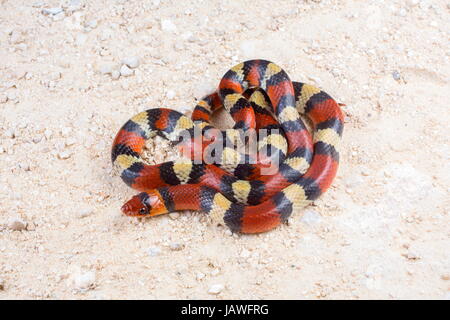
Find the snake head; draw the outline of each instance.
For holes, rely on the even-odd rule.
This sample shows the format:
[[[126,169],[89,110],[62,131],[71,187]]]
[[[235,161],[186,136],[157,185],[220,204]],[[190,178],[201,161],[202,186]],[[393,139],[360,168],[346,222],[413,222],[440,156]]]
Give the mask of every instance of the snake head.
[[[133,197],[123,205],[121,209],[124,214],[128,216],[140,217],[160,215],[168,212],[164,204],[163,200],[158,191],[153,190],[148,192],[143,192]]]

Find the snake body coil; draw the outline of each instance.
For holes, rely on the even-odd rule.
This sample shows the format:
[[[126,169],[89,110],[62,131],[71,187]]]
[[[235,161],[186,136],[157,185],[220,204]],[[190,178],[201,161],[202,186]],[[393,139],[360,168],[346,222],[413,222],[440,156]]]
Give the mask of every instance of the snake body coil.
[[[142,192],[131,199],[121,208],[124,213],[131,216],[153,216],[179,210],[199,210],[209,214],[213,221],[226,224],[233,232],[254,233],[267,231],[286,221],[294,210],[306,206],[327,190],[336,174],[339,160],[339,146],[343,129],[343,115],[337,103],[326,93],[311,85],[291,81],[286,73],[274,63],[263,60],[250,60],[233,67],[222,78],[218,91],[202,99],[195,108],[191,119],[176,111],[164,108],[149,109],[134,116],[119,131],[113,143],[112,152],[112,164],[119,169],[121,177],[126,184]],[[160,135],[177,144],[181,134],[192,133],[197,129],[203,132],[213,128],[209,121],[212,113],[223,105],[235,120],[234,129],[218,134],[225,140],[234,136],[238,130],[267,129],[269,133],[263,141],[258,141],[258,149],[269,146],[271,151],[257,158],[255,163],[248,163],[248,155],[226,146],[218,156],[223,162],[219,165],[184,158],[155,165],[147,165],[140,157],[146,140],[156,135]],[[264,159],[275,154],[280,160],[278,171],[269,175],[262,174]],[[300,113],[309,118],[313,126],[313,139],[300,117]]]

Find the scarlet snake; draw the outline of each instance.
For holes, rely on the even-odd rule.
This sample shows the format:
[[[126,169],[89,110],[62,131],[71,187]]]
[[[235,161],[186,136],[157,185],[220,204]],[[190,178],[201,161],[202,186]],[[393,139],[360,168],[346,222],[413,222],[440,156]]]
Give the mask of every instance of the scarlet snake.
[[[111,156],[113,164],[119,171],[124,182],[141,193],[135,196],[121,208],[124,213],[131,216],[153,216],[180,210],[199,210],[209,214],[213,221],[225,224],[234,232],[255,233],[267,231],[286,221],[293,211],[310,203],[327,190],[336,174],[339,161],[339,146],[343,129],[343,115],[337,103],[326,93],[311,85],[291,81],[285,71],[275,64],[264,60],[250,60],[231,68],[222,79],[217,93],[208,96],[201,100],[193,112],[193,120],[174,110],[163,108],[150,109],[136,115],[124,124],[114,139]],[[235,166],[229,172],[215,164],[197,163],[186,158],[154,165],[147,165],[140,157],[146,140],[158,134],[175,143],[183,132],[210,128],[210,114],[223,104],[236,122],[234,129],[264,128],[281,128],[279,136],[272,135],[265,143],[275,147],[282,159],[277,173],[261,176],[257,165]],[[271,115],[250,102],[263,101],[258,95],[261,89],[270,100],[268,105],[279,124],[274,123]],[[314,130],[313,140],[300,117],[300,112],[311,120]],[[251,95],[246,92],[252,88],[260,88]],[[233,153],[225,147],[224,154]],[[283,147],[283,141],[287,142],[287,151]],[[234,152],[234,157],[241,157]]]

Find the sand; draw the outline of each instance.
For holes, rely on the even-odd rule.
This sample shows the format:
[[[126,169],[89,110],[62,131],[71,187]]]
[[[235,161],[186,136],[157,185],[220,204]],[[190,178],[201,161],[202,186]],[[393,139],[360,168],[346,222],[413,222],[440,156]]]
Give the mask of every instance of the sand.
[[[157,1],[43,1],[1,0],[0,32],[0,299],[443,299],[450,298],[449,208],[450,174],[449,124],[449,7],[446,1],[327,1]],[[253,58],[269,59],[282,66],[294,80],[318,85],[341,103],[346,116],[340,169],[331,189],[312,205],[293,214],[289,225],[261,235],[234,235],[221,226],[212,225],[201,213],[180,213],[142,220],[121,215],[120,207],[133,193],[112,170],[110,159],[111,141],[122,124],[137,112],[150,108],[167,107],[188,113],[197,99],[214,90],[223,74],[236,63]],[[162,161],[164,153],[157,153],[154,160]]]

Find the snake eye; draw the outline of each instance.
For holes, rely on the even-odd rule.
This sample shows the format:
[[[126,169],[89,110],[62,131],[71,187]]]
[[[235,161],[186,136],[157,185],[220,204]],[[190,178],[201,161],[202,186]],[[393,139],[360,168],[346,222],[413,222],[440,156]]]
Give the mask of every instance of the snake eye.
[[[148,209],[144,207],[139,210],[139,214],[142,214],[143,215],[148,213],[147,210]]]

